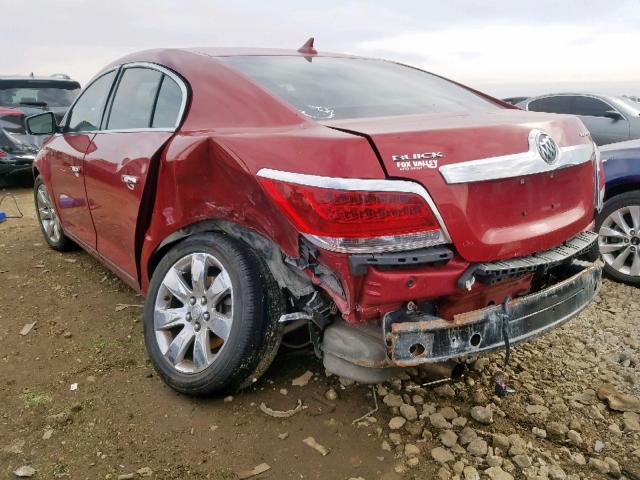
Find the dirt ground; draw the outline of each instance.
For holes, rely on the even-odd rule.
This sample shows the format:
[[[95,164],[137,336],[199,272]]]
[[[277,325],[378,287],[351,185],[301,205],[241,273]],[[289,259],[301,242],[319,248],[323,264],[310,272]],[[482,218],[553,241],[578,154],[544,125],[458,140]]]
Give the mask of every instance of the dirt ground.
[[[144,350],[141,321],[141,298],[82,250],[63,254],[48,249],[36,224],[29,188],[12,189],[25,216],[0,224],[0,478],[14,478],[12,471],[25,466],[36,469],[33,478],[110,479],[142,478],[173,479],[232,479],[264,462],[271,467],[255,479],[401,479],[458,478],[463,480],[525,478],[578,479],[615,477],[640,478],[640,400],[639,353],[640,297],[636,288],[606,282],[596,304],[566,326],[527,345],[516,347],[505,371],[515,392],[502,399],[493,394],[493,376],[502,366],[503,353],[477,360],[464,379],[437,387],[420,387],[421,374],[414,370],[384,387],[342,386],[337,377],[326,377],[319,361],[305,352],[282,351],[269,371],[254,387],[231,398],[193,399],[173,392],[155,375]],[[278,411],[294,408],[299,399],[306,408],[291,418],[277,419],[266,415],[258,408],[262,402]],[[325,457],[301,441],[310,436],[331,451]],[[306,387],[292,386],[292,380],[308,370],[315,374]],[[372,410],[376,400],[380,410],[354,425],[353,420]],[[335,401],[326,400],[325,393],[332,388],[338,393]],[[9,199],[0,210],[15,211]],[[34,322],[32,330],[21,336],[21,329]]]

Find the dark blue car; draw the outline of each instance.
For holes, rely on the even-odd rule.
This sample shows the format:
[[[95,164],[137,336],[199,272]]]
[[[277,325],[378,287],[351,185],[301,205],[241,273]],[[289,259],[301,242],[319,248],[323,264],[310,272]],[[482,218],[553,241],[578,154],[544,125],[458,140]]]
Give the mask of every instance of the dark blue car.
[[[623,282],[636,285],[640,284],[640,140],[633,140],[600,147],[603,160],[606,185],[605,204],[597,219],[597,227],[599,234],[599,246],[605,265],[605,271],[611,278]]]

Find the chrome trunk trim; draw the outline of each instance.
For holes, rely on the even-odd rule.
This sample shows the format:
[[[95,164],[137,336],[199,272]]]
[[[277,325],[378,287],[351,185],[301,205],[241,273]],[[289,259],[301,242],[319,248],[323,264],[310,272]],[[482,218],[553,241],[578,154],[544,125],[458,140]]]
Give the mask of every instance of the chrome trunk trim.
[[[538,130],[532,130],[529,134],[529,151],[520,153],[479,159],[441,166],[439,170],[445,180],[449,184],[456,184],[503,179],[548,172],[578,165],[591,161],[594,151],[594,145],[590,143],[560,147],[557,160],[550,164],[544,161],[539,152],[536,140],[542,132]]]

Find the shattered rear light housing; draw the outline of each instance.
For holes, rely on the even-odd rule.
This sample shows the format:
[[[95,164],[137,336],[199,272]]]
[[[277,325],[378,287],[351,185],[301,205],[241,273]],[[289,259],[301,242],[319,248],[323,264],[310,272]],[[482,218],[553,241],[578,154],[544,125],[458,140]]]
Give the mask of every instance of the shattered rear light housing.
[[[430,198],[420,185],[405,181],[346,179],[297,174],[264,169],[258,173],[261,183],[269,195],[306,238],[319,247],[334,251],[353,253],[393,251],[416,249],[448,242],[448,237],[442,229],[441,221]]]

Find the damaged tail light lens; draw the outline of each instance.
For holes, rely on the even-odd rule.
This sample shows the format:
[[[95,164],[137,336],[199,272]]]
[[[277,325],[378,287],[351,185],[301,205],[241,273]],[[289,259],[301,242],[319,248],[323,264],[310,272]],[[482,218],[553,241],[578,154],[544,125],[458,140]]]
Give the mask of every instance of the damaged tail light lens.
[[[327,187],[304,184],[263,177],[260,179],[265,189],[281,209],[304,235],[317,245],[330,250],[346,252],[368,252],[402,250],[425,247],[445,242],[441,227],[433,211],[423,197],[415,193],[398,191],[375,191],[375,181],[355,180],[355,182],[372,182],[372,190]],[[350,187],[348,179],[338,179],[343,186]]]
[[[336,190],[300,185],[265,179],[263,185],[281,208],[303,232],[318,235],[340,236],[353,238],[410,233],[427,230],[434,230],[439,227],[432,212],[422,198],[415,194],[390,192],[371,192]]]

